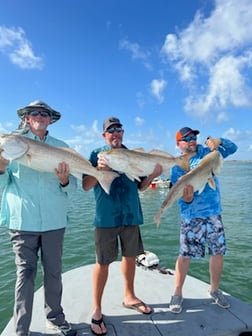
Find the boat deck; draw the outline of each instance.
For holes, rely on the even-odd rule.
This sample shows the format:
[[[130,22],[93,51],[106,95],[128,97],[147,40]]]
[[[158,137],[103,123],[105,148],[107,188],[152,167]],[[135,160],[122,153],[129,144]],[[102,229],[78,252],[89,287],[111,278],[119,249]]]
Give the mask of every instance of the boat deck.
[[[219,308],[208,296],[209,285],[188,275],[184,287],[184,294],[183,311],[179,314],[172,314],[169,310],[168,305],[174,286],[174,275],[162,274],[156,270],[147,270],[137,266],[135,286],[137,296],[153,307],[154,311],[152,315],[142,315],[133,310],[123,308],[122,304],[123,298],[123,283],[120,268],[120,262],[114,262],[110,267],[109,279],[104,293],[103,304],[104,320],[107,326],[109,336],[138,336],[142,335],[153,336],[171,335],[182,336],[244,336],[252,335],[252,307],[227,294],[232,308],[226,309]],[[92,276],[93,264],[72,270],[63,274],[64,289],[62,302],[67,319],[78,330],[77,335],[93,335],[90,330],[90,324],[92,312]],[[43,309],[43,291],[41,287],[35,294],[33,317],[31,325],[31,336],[52,335],[45,329],[45,317]],[[0,336],[15,336],[12,318]]]

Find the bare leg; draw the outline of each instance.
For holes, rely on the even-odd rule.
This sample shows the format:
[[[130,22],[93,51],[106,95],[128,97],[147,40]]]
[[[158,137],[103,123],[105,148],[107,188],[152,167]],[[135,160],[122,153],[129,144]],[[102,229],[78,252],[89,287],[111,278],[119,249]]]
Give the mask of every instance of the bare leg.
[[[101,305],[103,293],[107,281],[108,275],[109,265],[101,265],[97,262],[94,267],[93,276],[93,319],[98,320],[102,318],[102,310]],[[98,333],[102,334],[107,331],[105,326],[103,322],[100,326],[96,324],[92,323],[92,329],[95,333],[100,334]]]
[[[174,295],[182,296],[182,290],[187,273],[189,266],[190,262],[190,258],[186,257],[179,256],[177,259],[175,269],[175,288]]]
[[[223,256],[221,255],[210,256],[209,268],[210,276],[211,292],[215,292],[218,288],[219,290],[219,285],[223,268]]]
[[[125,288],[124,299],[125,297],[124,304],[126,305],[130,305],[139,303],[141,301],[140,299],[136,297],[134,290],[135,267],[135,257],[123,257],[122,260],[121,269],[124,279],[124,290]],[[141,305],[141,311],[145,313],[148,313],[152,311],[150,307],[146,305],[145,307]]]
[[[124,288],[125,292],[124,295],[125,299],[125,303],[132,303],[132,301],[136,301],[136,297],[134,292],[134,288],[135,268],[135,258],[133,257],[124,257],[122,258],[121,269],[124,279]]]

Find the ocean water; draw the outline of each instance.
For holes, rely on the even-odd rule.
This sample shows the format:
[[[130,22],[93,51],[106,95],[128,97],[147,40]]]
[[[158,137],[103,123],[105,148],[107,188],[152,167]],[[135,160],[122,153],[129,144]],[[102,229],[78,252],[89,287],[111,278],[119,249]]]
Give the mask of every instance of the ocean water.
[[[252,255],[251,243],[252,239],[252,210],[251,201],[252,179],[252,162],[226,161],[219,177],[222,191],[223,219],[225,227],[228,249],[221,281],[221,288],[232,295],[252,305],[252,269],[251,265]],[[179,226],[180,222],[177,204],[165,212],[161,220],[159,229],[154,225],[153,218],[166,195],[168,189],[157,188],[159,189],[149,189],[144,192],[140,193],[145,222],[141,228],[145,249],[153,252],[159,257],[161,266],[173,269],[177,257],[179,245]],[[63,267],[64,272],[77,267],[95,262],[93,238],[93,229],[92,222],[94,215],[94,199],[92,191],[85,192],[80,189],[71,201],[69,212],[69,224],[66,231],[64,248]],[[7,229],[0,228],[0,334],[12,315],[13,297],[15,282],[15,270],[14,259]],[[209,259],[207,255],[204,260],[192,261],[189,270],[189,274],[209,283],[208,263]],[[36,284],[37,288],[41,286],[41,270],[39,266]],[[169,302],[171,293],[164,293],[167,297],[167,303]]]

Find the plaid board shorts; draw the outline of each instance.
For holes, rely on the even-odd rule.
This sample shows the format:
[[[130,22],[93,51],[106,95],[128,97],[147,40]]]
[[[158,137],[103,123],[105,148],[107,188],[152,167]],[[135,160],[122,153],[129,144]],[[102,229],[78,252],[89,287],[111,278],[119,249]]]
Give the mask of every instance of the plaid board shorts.
[[[207,245],[208,249],[209,255],[225,255],[227,250],[224,229],[222,219],[220,214],[216,216],[212,216],[205,218],[195,218],[188,220],[183,218],[181,222],[180,237],[180,256],[190,257],[192,259],[199,259],[205,257],[205,248]]]

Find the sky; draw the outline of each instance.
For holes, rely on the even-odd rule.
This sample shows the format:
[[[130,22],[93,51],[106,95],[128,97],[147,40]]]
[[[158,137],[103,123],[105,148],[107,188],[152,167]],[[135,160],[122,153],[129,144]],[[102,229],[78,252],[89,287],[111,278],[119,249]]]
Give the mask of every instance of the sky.
[[[174,140],[177,130],[185,126],[200,130],[198,142],[203,144],[208,136],[228,138],[238,144],[238,151],[228,159],[252,161],[252,0],[244,0],[52,0],[1,0],[0,5],[0,133],[8,133],[17,128],[19,121],[16,111],[35,100],[42,100],[62,114],[61,119],[49,127],[50,134],[63,140],[87,158],[92,150],[103,145],[102,124],[104,119],[111,116],[119,117],[124,127],[124,144],[131,149],[142,147],[146,150],[159,149],[174,155],[180,154]]]

